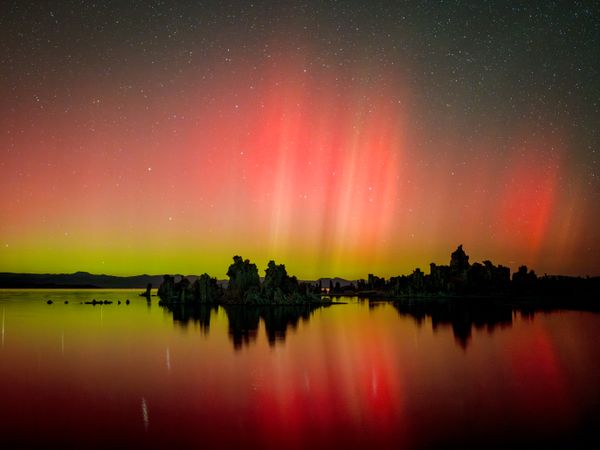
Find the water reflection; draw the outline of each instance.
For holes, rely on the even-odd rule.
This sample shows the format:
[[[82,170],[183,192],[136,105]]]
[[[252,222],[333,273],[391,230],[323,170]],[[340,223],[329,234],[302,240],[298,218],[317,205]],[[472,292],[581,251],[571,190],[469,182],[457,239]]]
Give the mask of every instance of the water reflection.
[[[294,306],[272,306],[254,307],[231,305],[223,307],[226,313],[229,321],[229,334],[233,342],[235,350],[239,349],[255,340],[261,319],[263,320],[268,341],[271,346],[274,346],[276,342],[285,340],[288,329],[295,329],[300,320],[308,321],[312,312],[321,306],[302,305]]]
[[[491,333],[497,328],[512,327],[514,314],[519,313],[524,319],[533,319],[536,312],[536,308],[523,306],[517,307],[504,302],[487,299],[404,299],[391,302],[375,300],[361,299],[360,302],[366,302],[371,311],[390,303],[401,317],[411,317],[420,328],[428,319],[434,332],[439,328],[448,326],[452,328],[456,344],[466,350],[471,340],[473,329],[486,329]],[[225,311],[228,321],[228,330],[234,349],[238,350],[256,340],[262,318],[269,344],[273,346],[279,341],[284,342],[289,329],[295,329],[301,320],[308,321],[313,311],[327,306],[304,305],[288,306],[251,306],[235,305],[217,306],[206,304],[174,303],[159,304],[172,314],[174,322],[185,327],[191,323],[199,325],[202,334],[208,334],[210,328],[211,314],[218,312],[220,307]]]
[[[205,335],[209,332],[210,326],[211,314],[222,308],[225,312],[228,319],[228,331],[235,350],[239,350],[245,346],[250,344],[256,340],[261,321],[264,323],[266,333],[269,344],[273,346],[279,341],[284,342],[289,329],[294,330],[301,320],[308,321],[313,311],[327,306],[304,305],[286,306],[262,306],[258,307],[237,305],[215,306],[205,304],[161,303],[160,305],[168,310],[173,316],[174,322],[186,326],[191,323],[198,324]]]
[[[248,345],[256,339],[260,320],[260,315],[259,308],[255,307],[251,307],[232,305],[224,308],[228,318],[229,326],[229,335],[233,342],[234,348],[237,350],[241,349],[244,345]]]
[[[159,304],[172,314],[174,322],[186,327],[191,323],[198,325],[203,334],[208,334],[210,327],[211,314],[213,311],[217,312],[217,307],[212,305],[204,304],[180,303],[161,303]]]
[[[142,398],[141,408],[142,410],[142,416],[144,427],[144,428],[147,432],[149,425],[149,419],[148,408],[146,398]]]
[[[5,448],[238,448],[284,449],[425,448],[583,448],[584,437],[597,436],[600,360],[598,347],[600,315],[571,311],[542,314],[518,307],[498,308],[458,302],[440,304],[367,302],[344,298],[347,304],[317,311],[312,308],[253,308],[174,305],[147,309],[146,300],[123,291],[31,293],[0,293],[0,322],[5,315],[6,343],[0,350],[0,386],[0,434]],[[103,323],[98,308],[84,303],[95,297],[114,302],[102,306]],[[118,306],[128,296],[133,299],[130,306]]]
[[[434,331],[441,326],[451,326],[457,344],[465,350],[471,339],[473,328],[480,329],[486,328],[489,332],[493,332],[497,327],[503,328],[512,326],[515,308],[506,303],[493,301],[488,299],[443,299],[437,300],[407,299],[393,302],[393,305],[400,315],[412,317],[418,325],[422,326],[426,318],[430,319]],[[534,311],[529,310],[525,312],[533,317]]]

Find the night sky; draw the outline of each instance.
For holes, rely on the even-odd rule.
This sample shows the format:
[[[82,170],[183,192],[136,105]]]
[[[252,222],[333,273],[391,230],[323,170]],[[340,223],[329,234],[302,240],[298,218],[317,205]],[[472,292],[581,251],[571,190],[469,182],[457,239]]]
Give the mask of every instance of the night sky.
[[[515,269],[523,263],[541,273],[600,275],[600,7],[598,2],[402,2],[380,1],[349,2],[320,0],[311,2],[16,1],[0,2],[0,271],[69,272],[80,270],[112,274],[208,272],[222,279],[234,253],[254,260],[262,270],[270,258],[286,264],[289,271],[303,279],[335,275],[358,279],[370,272],[385,276],[408,273],[418,266],[428,271],[428,262],[448,263],[450,252],[462,243],[473,261],[488,259]]]

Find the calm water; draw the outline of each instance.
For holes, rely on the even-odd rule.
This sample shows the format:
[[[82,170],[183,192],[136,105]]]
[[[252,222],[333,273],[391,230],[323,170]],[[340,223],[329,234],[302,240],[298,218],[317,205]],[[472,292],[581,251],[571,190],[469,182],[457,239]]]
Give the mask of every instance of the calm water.
[[[554,443],[569,447],[597,433],[600,422],[600,314],[566,311],[525,314],[505,308],[497,311],[442,310],[429,311],[344,299],[350,303],[315,310],[276,308],[252,309],[228,308],[167,311],[153,299],[150,305],[134,291],[0,291],[1,344],[0,349],[0,439],[2,448],[105,448],[109,447],[178,448],[366,448],[497,447]],[[116,302],[110,305],[96,306],[80,304],[93,298]],[[116,304],[129,298],[131,305]]]

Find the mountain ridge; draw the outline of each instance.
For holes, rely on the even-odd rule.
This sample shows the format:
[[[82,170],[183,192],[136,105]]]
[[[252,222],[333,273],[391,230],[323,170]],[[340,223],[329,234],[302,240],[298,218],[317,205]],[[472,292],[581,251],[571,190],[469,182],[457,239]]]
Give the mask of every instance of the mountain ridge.
[[[21,289],[28,288],[35,289],[70,288],[93,289],[122,288],[136,288],[145,289],[149,283],[156,288],[162,283],[164,275],[153,275],[145,274],[126,276],[99,274],[94,274],[84,271],[77,271],[73,273],[32,273],[0,272],[0,289]],[[328,286],[329,280],[334,283],[339,282],[341,286],[349,285],[352,281],[337,277],[322,277],[316,280],[301,280],[299,281],[321,282],[324,287]],[[200,275],[182,275],[193,283]],[[219,284],[227,285],[227,280],[218,280]]]

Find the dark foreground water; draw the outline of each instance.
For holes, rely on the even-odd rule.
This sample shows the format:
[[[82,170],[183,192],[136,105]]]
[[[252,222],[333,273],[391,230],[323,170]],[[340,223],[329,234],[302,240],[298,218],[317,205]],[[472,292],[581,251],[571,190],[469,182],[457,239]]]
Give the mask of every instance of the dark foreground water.
[[[1,344],[0,349],[0,447],[5,448],[259,448],[263,449],[436,448],[583,446],[585,438],[597,441],[600,424],[600,314],[570,311],[525,313],[507,308],[486,309],[463,307],[420,308],[408,305],[372,304],[345,298],[350,303],[312,310],[301,308],[205,308],[168,310],[137,296],[138,291],[0,291]],[[93,298],[114,301],[111,305],[94,306],[79,303]],[[131,305],[116,304],[129,298]]]

